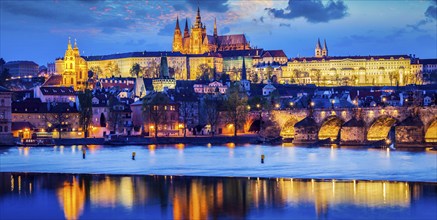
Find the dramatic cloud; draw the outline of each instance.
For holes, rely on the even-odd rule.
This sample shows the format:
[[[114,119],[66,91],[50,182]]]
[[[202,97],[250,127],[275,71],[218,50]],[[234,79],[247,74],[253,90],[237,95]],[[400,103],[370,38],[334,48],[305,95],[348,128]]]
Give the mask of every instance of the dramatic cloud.
[[[225,12],[229,10],[228,1],[229,0],[206,0],[202,1],[196,0],[187,0],[187,2],[193,9],[195,8],[196,10],[198,6],[202,9],[200,10],[204,10],[212,12]]]
[[[328,22],[332,20],[344,18],[347,14],[347,7],[342,0],[336,0],[338,1],[330,0],[325,4],[320,0],[296,0],[289,0],[288,5],[285,9],[266,8],[269,14],[276,18],[291,19],[295,19],[300,17],[304,18],[309,22],[313,23]]]
[[[281,27],[286,27],[290,28],[291,26],[291,24],[281,23],[278,25]]]
[[[432,5],[428,7],[425,13],[425,15],[427,18],[431,18],[432,19],[437,20],[437,6],[433,5]]]

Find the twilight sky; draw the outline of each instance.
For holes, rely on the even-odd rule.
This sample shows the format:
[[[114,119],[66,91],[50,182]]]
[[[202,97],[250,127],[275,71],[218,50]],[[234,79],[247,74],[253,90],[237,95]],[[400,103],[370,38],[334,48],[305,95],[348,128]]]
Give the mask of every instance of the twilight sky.
[[[202,22],[206,24],[208,34],[212,34],[214,18],[217,18],[219,34],[230,34],[245,33],[253,46],[266,49],[283,49],[288,57],[305,56],[312,56],[317,38],[327,39],[330,56],[359,55],[413,54],[421,58],[437,58],[437,0],[413,0],[409,1],[391,0],[271,0],[199,0]],[[94,0],[0,0],[0,54],[6,61],[19,60],[32,60],[42,65],[64,55],[69,35],[74,41],[75,37],[82,55],[99,55],[137,51],[171,50],[176,17],[179,16],[182,28],[187,17],[190,25],[195,18],[198,0],[188,0],[146,1],[142,0],[128,1]]]

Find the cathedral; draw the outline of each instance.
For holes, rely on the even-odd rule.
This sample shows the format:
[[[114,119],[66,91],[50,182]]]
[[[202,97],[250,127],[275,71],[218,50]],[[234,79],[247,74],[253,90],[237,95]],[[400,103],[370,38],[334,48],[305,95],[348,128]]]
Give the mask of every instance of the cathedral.
[[[62,76],[62,83],[61,81],[62,86],[73,87],[77,91],[84,91],[88,75],[87,63],[84,58],[81,57],[77,44],[76,39],[74,43],[74,47],[73,48],[69,39],[66,52],[64,58],[56,60],[56,69]]]
[[[183,36],[179,24],[179,18],[177,18],[173,41],[172,50],[174,52],[180,52],[184,54],[202,54],[210,52],[224,51],[233,50],[240,50],[251,49],[249,43],[246,39],[244,34],[227,35],[223,35],[219,36],[217,32],[217,25],[215,20],[214,25],[213,35],[207,35],[206,30],[206,26],[202,23],[200,13],[200,9],[198,8],[196,17],[195,22],[192,26],[190,31],[188,27],[188,21],[186,18],[184,31]]]

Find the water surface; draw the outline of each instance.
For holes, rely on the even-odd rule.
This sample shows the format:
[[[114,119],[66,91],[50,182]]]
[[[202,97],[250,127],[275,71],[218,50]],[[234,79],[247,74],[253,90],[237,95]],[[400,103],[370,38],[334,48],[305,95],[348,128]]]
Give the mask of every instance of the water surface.
[[[0,219],[166,219],[318,219],[322,218],[331,219],[435,219],[437,215],[437,183],[424,183],[377,181],[343,181],[333,180],[325,181],[294,179],[282,179],[207,177],[105,175],[71,174],[1,173],[0,174]]]
[[[426,152],[413,152],[372,149],[319,148],[313,148],[286,146],[272,146],[252,145],[236,146],[232,144],[221,146],[186,146],[181,144],[177,145],[159,146],[154,145],[142,146],[127,146],[119,147],[88,145],[86,149],[86,159],[81,158],[83,146],[27,147],[0,148],[0,172],[34,172],[67,173],[116,174],[145,174],[194,176],[271,177],[334,179],[359,180],[425,181],[430,182],[437,182],[437,154]],[[131,160],[132,152],[136,152],[136,160]],[[263,165],[260,160],[262,154],[266,156]]]

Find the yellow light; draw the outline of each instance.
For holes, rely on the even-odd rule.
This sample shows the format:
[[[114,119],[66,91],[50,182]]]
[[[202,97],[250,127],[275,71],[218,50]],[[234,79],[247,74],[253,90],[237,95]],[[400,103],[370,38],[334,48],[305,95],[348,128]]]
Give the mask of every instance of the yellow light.
[[[257,104],[256,107],[259,108],[260,108],[260,104]]]
[[[390,139],[386,139],[386,144],[390,144],[391,142],[391,140]]]
[[[234,124],[229,124],[228,126],[229,128],[234,126],[232,125]]]
[[[292,102],[290,102],[290,106],[293,106],[295,104]]]
[[[150,125],[150,129],[154,129],[154,126],[152,125]]]
[[[331,103],[334,104],[335,102],[335,100],[331,100]]]
[[[278,108],[281,106],[279,104],[275,104],[275,107]]]
[[[184,125],[183,124],[179,124],[179,128],[184,128]]]
[[[313,106],[316,104],[313,102],[311,102],[310,105]]]
[[[249,106],[247,106],[247,109],[250,110],[252,108]]]

